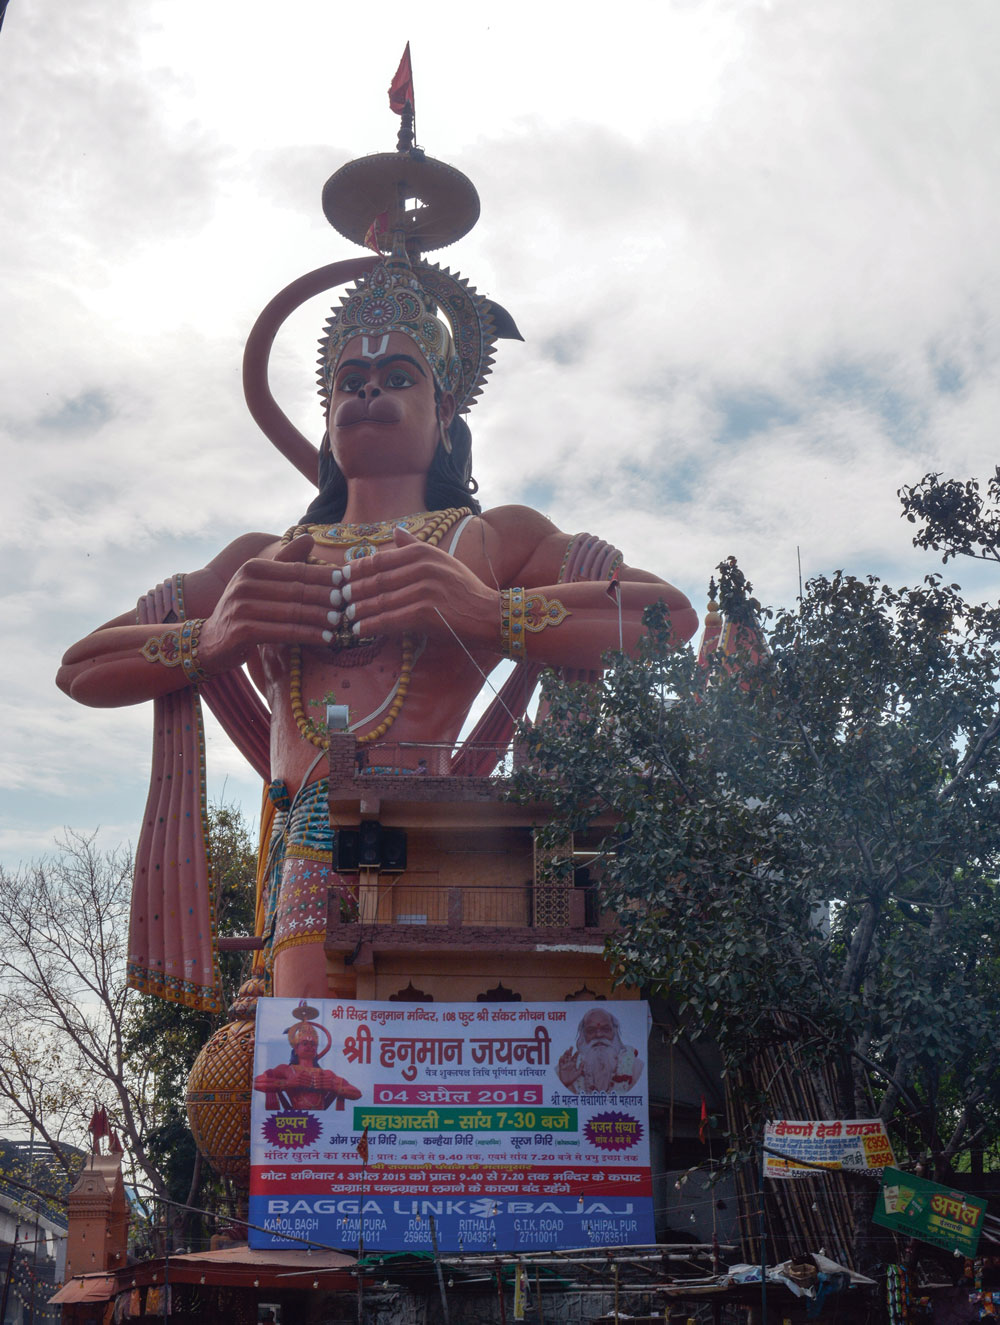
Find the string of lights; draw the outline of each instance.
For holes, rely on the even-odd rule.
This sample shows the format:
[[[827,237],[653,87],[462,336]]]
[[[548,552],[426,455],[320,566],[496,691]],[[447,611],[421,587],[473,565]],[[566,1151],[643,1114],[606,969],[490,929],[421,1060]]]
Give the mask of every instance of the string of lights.
[[[47,1299],[57,1288],[53,1278],[39,1273],[33,1261],[28,1259],[28,1248],[34,1248],[38,1242],[47,1240],[45,1235],[14,1241],[12,1257],[8,1261],[6,1272],[8,1298],[12,1297],[24,1307],[33,1312],[36,1320],[56,1320],[61,1318],[60,1308],[50,1308]]]

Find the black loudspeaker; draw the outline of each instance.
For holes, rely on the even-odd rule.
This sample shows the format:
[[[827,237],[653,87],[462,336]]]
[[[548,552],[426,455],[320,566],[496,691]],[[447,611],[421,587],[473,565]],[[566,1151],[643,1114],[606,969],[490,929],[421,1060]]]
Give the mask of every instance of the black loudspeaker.
[[[359,830],[359,840],[358,863],[360,867],[380,867],[382,858],[381,846],[382,830],[381,825],[376,821],[362,821]]]
[[[407,863],[407,839],[406,832],[401,829],[387,829],[383,828],[381,838],[381,866],[384,871],[402,871],[406,869]]]
[[[334,868],[339,872],[357,872],[359,867],[359,856],[360,836],[357,829],[345,829],[336,831],[335,837],[334,860]]]

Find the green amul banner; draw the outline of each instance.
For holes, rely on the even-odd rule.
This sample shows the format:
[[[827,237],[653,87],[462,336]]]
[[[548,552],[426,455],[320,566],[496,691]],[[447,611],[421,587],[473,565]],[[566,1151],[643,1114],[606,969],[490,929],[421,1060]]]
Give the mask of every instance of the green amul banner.
[[[895,1169],[887,1167],[884,1171],[873,1217],[874,1223],[968,1257],[975,1256],[981,1234],[987,1202]]]

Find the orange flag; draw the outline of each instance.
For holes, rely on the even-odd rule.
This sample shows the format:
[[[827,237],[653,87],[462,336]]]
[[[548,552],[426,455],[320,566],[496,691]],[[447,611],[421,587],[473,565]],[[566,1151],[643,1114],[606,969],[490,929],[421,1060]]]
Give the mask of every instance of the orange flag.
[[[402,58],[388,90],[389,102],[391,110],[401,115],[407,102],[413,107],[414,103],[414,93],[409,42],[407,42]]]

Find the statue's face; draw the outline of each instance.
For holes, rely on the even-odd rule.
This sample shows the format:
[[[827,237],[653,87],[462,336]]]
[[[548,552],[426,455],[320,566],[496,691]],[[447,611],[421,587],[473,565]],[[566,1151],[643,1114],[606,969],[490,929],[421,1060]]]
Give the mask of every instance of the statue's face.
[[[302,1035],[297,1039],[295,1049],[299,1064],[310,1064],[316,1061],[318,1047],[318,1039],[309,1035]]]
[[[328,426],[333,456],[346,477],[385,473],[428,473],[440,436],[439,413],[431,370],[413,340],[399,331],[385,335],[357,336],[345,344],[332,380]],[[452,396],[445,395],[440,402],[441,416],[447,425],[455,408]]]

